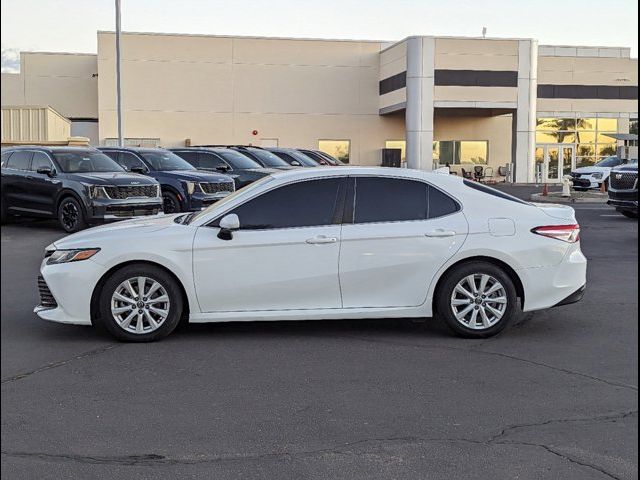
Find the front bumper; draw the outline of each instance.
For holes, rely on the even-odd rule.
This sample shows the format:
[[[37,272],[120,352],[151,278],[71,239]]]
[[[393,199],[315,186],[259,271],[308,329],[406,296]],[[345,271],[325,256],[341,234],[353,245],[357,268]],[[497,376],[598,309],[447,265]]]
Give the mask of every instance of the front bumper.
[[[192,194],[188,200],[187,210],[191,211],[199,211],[204,209],[208,207],[214,203],[226,197],[232,193],[234,193],[230,191],[225,191],[212,194],[196,193]]]
[[[572,177],[573,188],[584,188],[588,189],[595,188],[599,188],[603,180],[601,179],[596,179],[590,176],[583,177]]]
[[[116,221],[143,216],[158,215],[163,213],[163,203],[161,197],[154,197],[152,198],[119,200],[109,199],[92,199],[91,203],[87,208],[87,219],[89,223],[98,222]]]
[[[609,189],[609,199],[607,203],[615,208],[620,209],[638,211],[638,190],[615,190]]]

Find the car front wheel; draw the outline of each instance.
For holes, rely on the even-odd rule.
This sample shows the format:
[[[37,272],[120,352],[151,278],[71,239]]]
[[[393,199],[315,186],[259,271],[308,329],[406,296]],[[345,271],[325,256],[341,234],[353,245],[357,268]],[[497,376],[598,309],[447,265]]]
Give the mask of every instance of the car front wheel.
[[[152,265],[142,264],[133,264],[116,271],[104,283],[99,300],[99,324],[119,340],[133,342],[147,342],[157,340],[170,334],[179,324],[183,310],[183,302],[181,290],[175,279],[163,269]]]
[[[456,267],[447,274],[438,290],[435,304],[437,315],[453,332],[460,336],[468,338],[484,338],[492,336],[503,330],[512,320],[515,315],[517,307],[517,293],[512,280],[504,270],[493,264],[485,262],[470,262]]]
[[[79,202],[74,197],[67,197],[60,202],[58,209],[58,220],[61,227],[68,233],[74,233],[85,228],[87,225],[84,216],[83,210]]]

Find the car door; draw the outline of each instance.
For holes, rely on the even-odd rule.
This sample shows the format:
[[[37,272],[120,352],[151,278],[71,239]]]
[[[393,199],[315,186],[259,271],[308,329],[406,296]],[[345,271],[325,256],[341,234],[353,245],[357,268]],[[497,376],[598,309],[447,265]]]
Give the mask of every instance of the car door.
[[[57,196],[61,183],[55,176],[50,176],[46,174],[38,173],[38,169],[47,168],[53,172],[57,172],[48,154],[40,151],[35,151],[32,158],[28,180],[30,184],[31,198],[29,202],[29,208],[45,214],[55,215],[55,204]]]
[[[2,169],[2,191],[5,208],[9,210],[28,212],[31,196],[30,189],[31,185],[27,177],[30,164],[33,152],[28,150],[15,150],[7,159]]]
[[[430,283],[438,270],[461,246],[468,232],[468,224],[457,202],[440,190],[422,181],[402,178],[357,176],[353,181],[346,208],[352,214],[343,226],[339,272],[344,308],[385,307],[414,307],[424,303]]]
[[[277,187],[249,200],[225,214],[236,213],[240,220],[240,229],[233,232],[233,239],[227,240],[218,239],[218,219],[209,226],[199,228],[194,239],[193,262],[195,287],[201,309],[206,312],[311,309],[341,308],[341,298],[338,274],[342,206],[346,179],[334,177],[293,183]]]

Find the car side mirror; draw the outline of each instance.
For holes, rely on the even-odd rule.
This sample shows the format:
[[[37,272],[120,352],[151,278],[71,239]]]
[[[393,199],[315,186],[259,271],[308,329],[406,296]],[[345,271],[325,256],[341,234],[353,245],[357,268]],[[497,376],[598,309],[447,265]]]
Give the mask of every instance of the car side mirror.
[[[147,173],[147,169],[141,166],[132,166],[134,167],[130,167],[129,171],[134,173],[145,174]]]
[[[301,166],[301,163],[295,160],[291,162],[291,165],[294,166]]]
[[[220,165],[216,167],[215,170],[222,172],[226,172],[230,170],[229,166],[225,165]]]
[[[41,167],[37,169],[37,173],[40,174],[46,175],[50,177],[56,176],[55,175],[55,170],[54,170],[49,167]]]
[[[240,229],[240,221],[238,215],[234,214],[230,214],[223,216],[219,223],[220,230],[218,234],[218,238],[225,240],[231,240],[233,237],[232,231]]]

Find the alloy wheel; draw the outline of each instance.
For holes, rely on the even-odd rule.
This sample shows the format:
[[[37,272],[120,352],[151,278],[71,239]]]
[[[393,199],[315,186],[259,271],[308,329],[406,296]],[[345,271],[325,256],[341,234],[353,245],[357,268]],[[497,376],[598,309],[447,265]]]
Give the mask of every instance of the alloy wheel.
[[[473,274],[465,277],[457,283],[451,296],[450,302],[451,308],[456,319],[462,326],[475,330],[483,330],[491,327],[501,320],[507,308],[508,299],[505,287],[493,276],[486,274]]]
[[[169,316],[170,300],[166,290],[159,282],[151,278],[143,276],[138,276],[126,280],[117,287],[111,297],[111,313],[119,327],[130,333],[137,334],[148,334],[158,329]]]
[[[62,223],[66,229],[71,230],[75,227],[79,216],[79,212],[77,206],[72,202],[66,202],[62,208]]]
[[[179,208],[174,198],[170,195],[163,195],[163,209],[164,213],[168,214],[175,213],[179,212]]]

